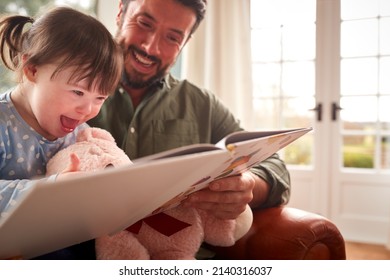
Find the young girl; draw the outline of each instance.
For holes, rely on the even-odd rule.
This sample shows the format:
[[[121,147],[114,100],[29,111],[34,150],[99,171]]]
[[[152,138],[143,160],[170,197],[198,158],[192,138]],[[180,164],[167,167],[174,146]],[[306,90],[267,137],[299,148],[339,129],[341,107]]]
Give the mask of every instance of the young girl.
[[[123,53],[105,27],[97,19],[72,9],[63,7],[51,10],[36,20],[23,16],[9,16],[0,20],[0,50],[1,58],[5,66],[17,73],[17,86],[0,95],[0,219],[5,216],[13,207],[17,207],[18,202],[24,191],[32,187],[37,176],[44,177],[46,162],[59,150],[73,143],[79,130],[86,126],[85,122],[97,115],[105,99],[115,88],[119,80],[122,70]],[[39,180],[49,180],[55,178],[48,177]]]

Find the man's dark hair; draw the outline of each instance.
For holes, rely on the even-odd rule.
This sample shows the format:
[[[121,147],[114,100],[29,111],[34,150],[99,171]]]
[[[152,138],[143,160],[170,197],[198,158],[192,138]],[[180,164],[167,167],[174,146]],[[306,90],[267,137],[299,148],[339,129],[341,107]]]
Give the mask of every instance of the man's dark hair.
[[[196,21],[191,31],[191,34],[194,33],[204,18],[206,12],[207,0],[174,0],[177,2],[188,8],[192,9],[195,12],[196,16]],[[121,0],[123,5],[123,11],[122,9],[123,15],[127,10],[128,6],[130,2],[135,0]]]

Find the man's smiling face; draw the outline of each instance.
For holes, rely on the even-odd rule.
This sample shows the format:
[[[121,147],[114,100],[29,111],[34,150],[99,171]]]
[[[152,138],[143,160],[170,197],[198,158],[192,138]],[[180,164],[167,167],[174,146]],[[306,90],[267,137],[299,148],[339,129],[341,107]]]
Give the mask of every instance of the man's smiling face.
[[[136,88],[142,88],[146,87],[165,76],[174,64],[180,52],[191,35],[191,31],[196,21],[196,16],[194,11],[174,0],[136,0],[130,2],[124,15],[121,11],[118,17],[118,27],[117,40],[124,50],[125,58],[125,69],[129,87]]]

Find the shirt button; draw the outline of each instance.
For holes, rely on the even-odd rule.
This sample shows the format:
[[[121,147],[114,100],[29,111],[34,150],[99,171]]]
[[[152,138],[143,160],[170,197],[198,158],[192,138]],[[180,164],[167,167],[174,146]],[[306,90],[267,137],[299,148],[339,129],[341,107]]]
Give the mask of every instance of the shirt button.
[[[133,127],[131,127],[130,130],[131,133],[135,133],[135,128]]]

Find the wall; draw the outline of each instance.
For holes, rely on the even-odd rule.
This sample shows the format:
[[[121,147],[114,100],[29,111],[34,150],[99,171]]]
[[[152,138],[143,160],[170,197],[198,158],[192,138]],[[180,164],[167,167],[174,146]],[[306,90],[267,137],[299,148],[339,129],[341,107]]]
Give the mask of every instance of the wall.
[[[97,14],[99,19],[113,35],[115,34],[116,30],[116,23],[115,19],[118,11],[119,4],[119,0],[115,1],[116,3],[117,4],[113,4],[114,1],[100,0],[101,1],[97,1]]]

